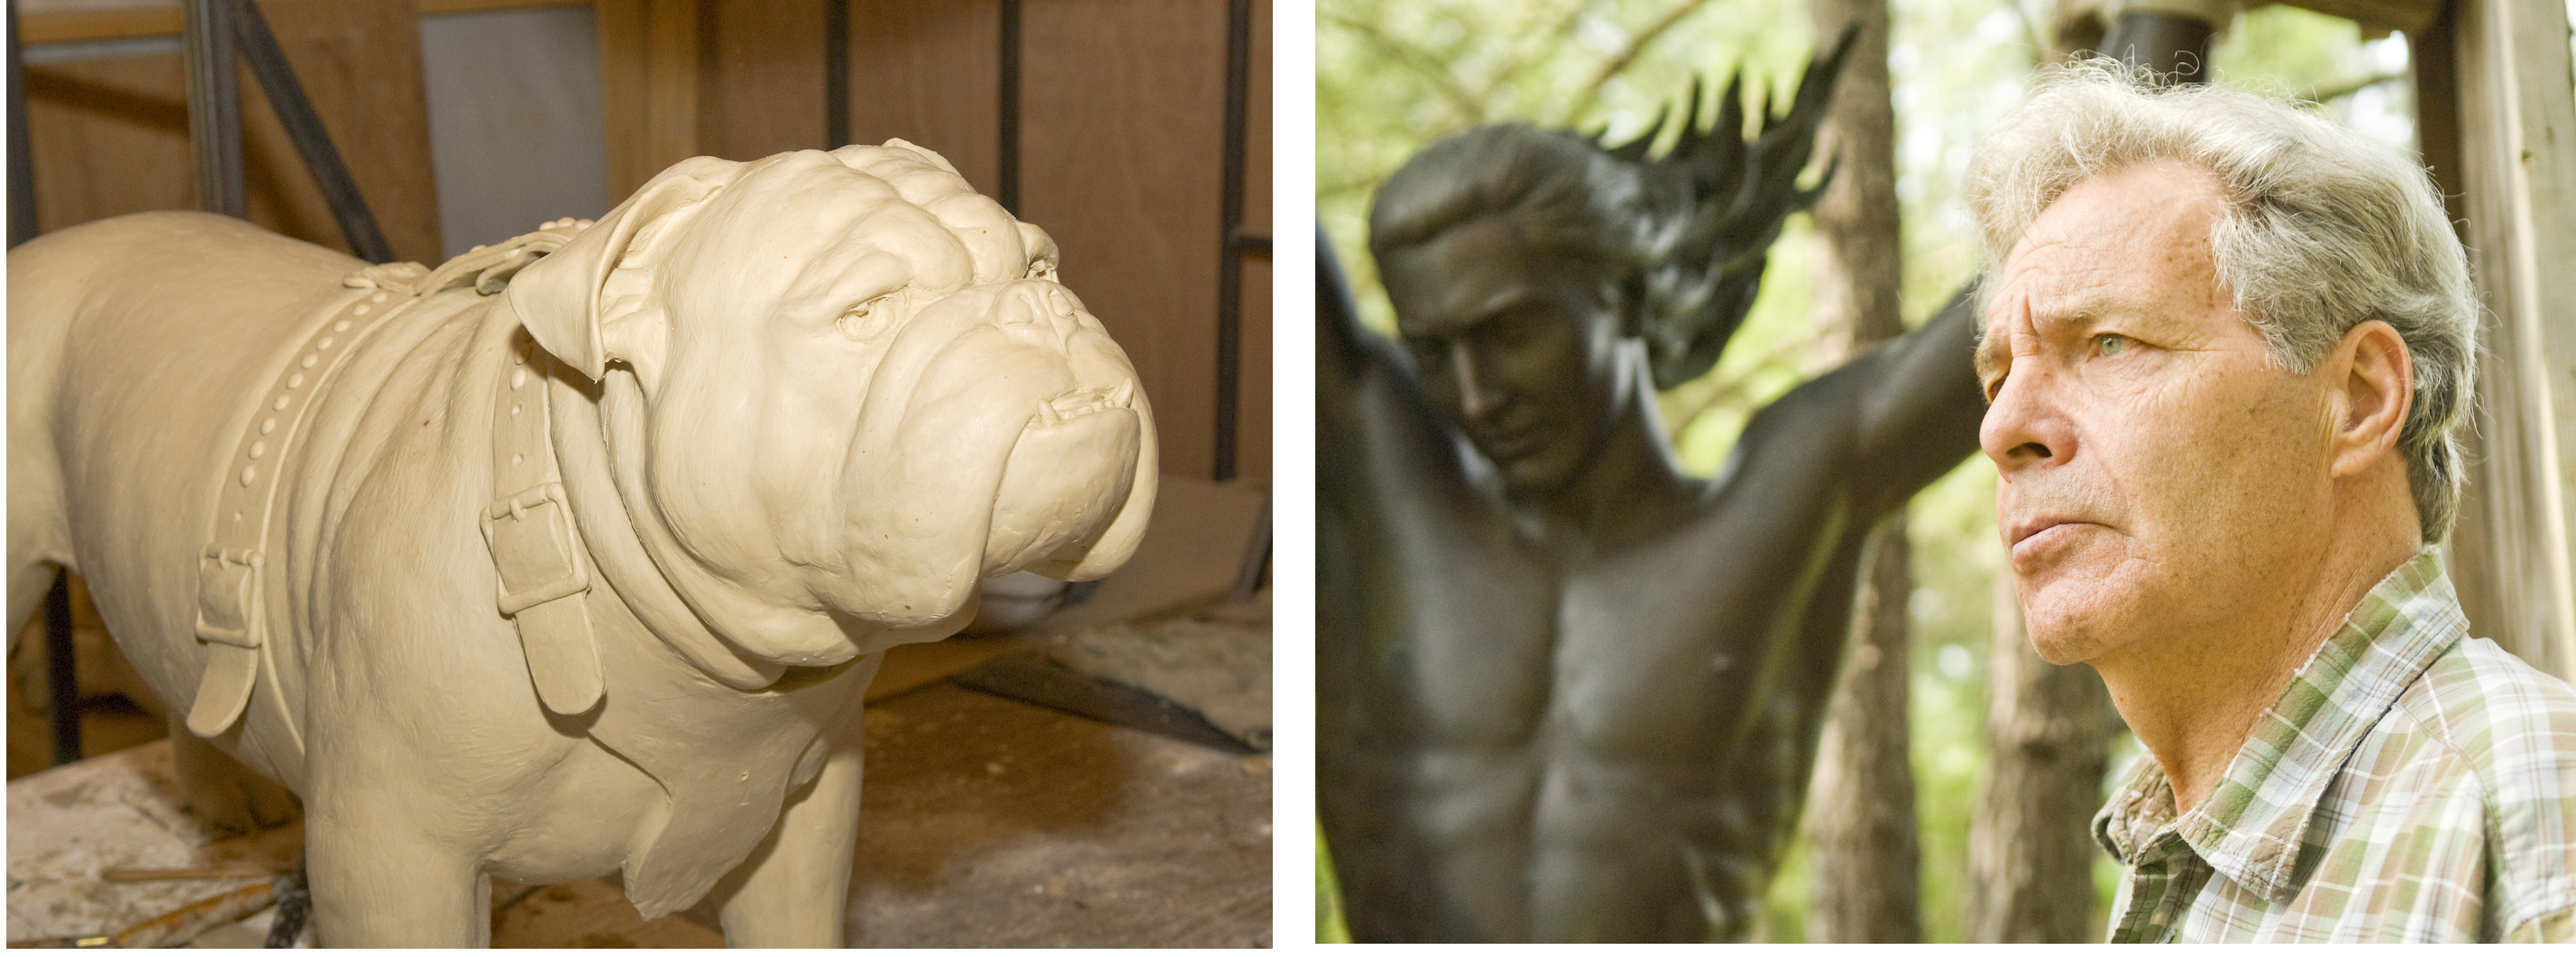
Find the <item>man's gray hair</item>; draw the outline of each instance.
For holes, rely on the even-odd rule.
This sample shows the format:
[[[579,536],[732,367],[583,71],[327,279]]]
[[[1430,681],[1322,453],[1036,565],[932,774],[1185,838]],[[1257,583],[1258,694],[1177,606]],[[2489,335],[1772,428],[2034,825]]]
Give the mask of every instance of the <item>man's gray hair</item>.
[[[2451,526],[2464,476],[2455,436],[2470,409],[2478,311],[2464,252],[2428,174],[2416,164],[2321,117],[2263,95],[2211,86],[2153,87],[2150,74],[2103,59],[2051,70],[2034,96],[1985,140],[1969,167],[1967,194],[1992,277],[2032,222],[2063,193],[2090,177],[2157,160],[2181,160],[2213,173],[2231,207],[2213,226],[2210,239],[2218,277],[2238,312],[2264,335],[2272,363],[2306,375],[2352,327],[2373,318],[2388,322],[2406,342],[2413,371],[2412,407],[2398,439],[2426,543],[2440,542]]]

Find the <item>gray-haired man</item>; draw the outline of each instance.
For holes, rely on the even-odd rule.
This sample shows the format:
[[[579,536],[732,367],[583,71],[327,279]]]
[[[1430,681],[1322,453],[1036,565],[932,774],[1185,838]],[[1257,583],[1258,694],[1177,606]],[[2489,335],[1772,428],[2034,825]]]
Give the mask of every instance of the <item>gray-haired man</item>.
[[[1971,204],[1992,262],[1978,367],[1991,403],[1980,441],[2001,472],[1997,508],[2034,643],[2049,661],[2092,663],[2148,752],[2094,822],[2097,839],[2127,867],[2110,934],[2113,941],[2384,940],[2567,940],[2576,937],[2576,690],[2468,632],[2436,551],[2458,501],[2460,458],[2451,438],[2468,408],[2475,318],[2463,251],[2421,169],[2317,117],[2252,94],[2204,87],[2152,92],[2118,69],[2097,65],[2058,73],[1982,147],[1971,172]]]

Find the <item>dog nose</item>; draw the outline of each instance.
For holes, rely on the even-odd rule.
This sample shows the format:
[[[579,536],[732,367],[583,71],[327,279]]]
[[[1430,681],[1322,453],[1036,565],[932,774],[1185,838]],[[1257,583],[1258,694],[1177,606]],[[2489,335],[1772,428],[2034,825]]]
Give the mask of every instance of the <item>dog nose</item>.
[[[1047,280],[1017,280],[1008,283],[997,298],[992,319],[999,326],[1010,332],[1035,334],[1039,337],[1053,340],[1059,350],[1068,347],[1072,338],[1082,330],[1079,305],[1061,285]]]
[[[1073,319],[1075,307],[1060,285],[1042,280],[1018,280],[1010,283],[1006,288],[1003,302],[1005,315],[999,317],[1001,322],[1014,324],[1032,322],[1044,318],[1067,320]]]

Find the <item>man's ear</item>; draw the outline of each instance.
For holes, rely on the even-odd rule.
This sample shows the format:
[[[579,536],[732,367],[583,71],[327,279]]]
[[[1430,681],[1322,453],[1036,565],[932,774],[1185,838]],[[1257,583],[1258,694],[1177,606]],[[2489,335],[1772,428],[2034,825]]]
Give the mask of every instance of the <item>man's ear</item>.
[[[697,205],[738,177],[747,164],[710,157],[696,157],[671,166],[566,245],[516,273],[504,293],[532,337],[549,353],[595,381],[601,377],[609,359],[646,360],[608,342],[602,329],[627,319],[650,319],[659,308],[647,280],[659,261],[670,228],[686,220]]]
[[[2410,353],[2401,335],[2385,321],[2369,320],[2348,331],[2329,357],[2334,418],[2332,473],[2337,478],[2360,474],[2382,458],[2392,455],[2411,410],[2413,380]]]

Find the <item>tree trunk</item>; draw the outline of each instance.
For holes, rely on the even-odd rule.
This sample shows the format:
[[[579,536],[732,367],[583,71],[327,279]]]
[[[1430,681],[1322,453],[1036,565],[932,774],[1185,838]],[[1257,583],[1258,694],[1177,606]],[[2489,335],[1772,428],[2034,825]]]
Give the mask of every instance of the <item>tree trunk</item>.
[[[2024,632],[2017,595],[2008,575],[1996,583],[1994,637],[1991,651],[1986,739],[1990,755],[1989,775],[1971,824],[1968,941],[1982,943],[2074,943],[2099,938],[2092,926],[2092,866],[2101,853],[2090,834],[2090,820],[2102,802],[2109,739],[2117,724],[2105,687],[2089,665],[2052,666],[2038,656]]]
[[[1881,521],[1863,558],[1849,653],[1828,711],[1807,810],[1816,882],[1807,936],[1818,942],[1913,942],[1921,940],[1919,864],[1908,714],[1908,601],[1912,587],[1903,510]],[[1837,177],[1812,212],[1817,232],[1815,320],[1824,339],[1819,358],[1833,364],[1904,330],[1899,306],[1901,242],[1895,186],[1894,127],[1888,66],[1889,15],[1886,0],[1821,0],[1813,5],[1819,48],[1835,41],[1849,24],[1862,30],[1825,117],[1818,155],[1839,157]]]
[[[1995,584],[1986,727],[1990,768],[1971,823],[1967,939],[1977,943],[2071,943],[2100,939],[2093,923],[2092,869],[2101,852],[2090,836],[2090,821],[2102,802],[2110,738],[2120,725],[2101,680],[2089,666],[2055,666],[2038,657],[2027,635],[2014,583],[2007,569]],[[2060,3],[2050,13],[2046,62],[2061,62],[2107,45],[2099,4]]]
[[[1902,943],[1921,940],[1918,843],[1908,715],[1907,597],[1911,590],[1904,511],[1885,519],[1873,533],[1857,598],[1852,647],[1830,706],[1807,809],[1814,875],[1814,897],[1808,920],[1808,939],[1815,942]]]

